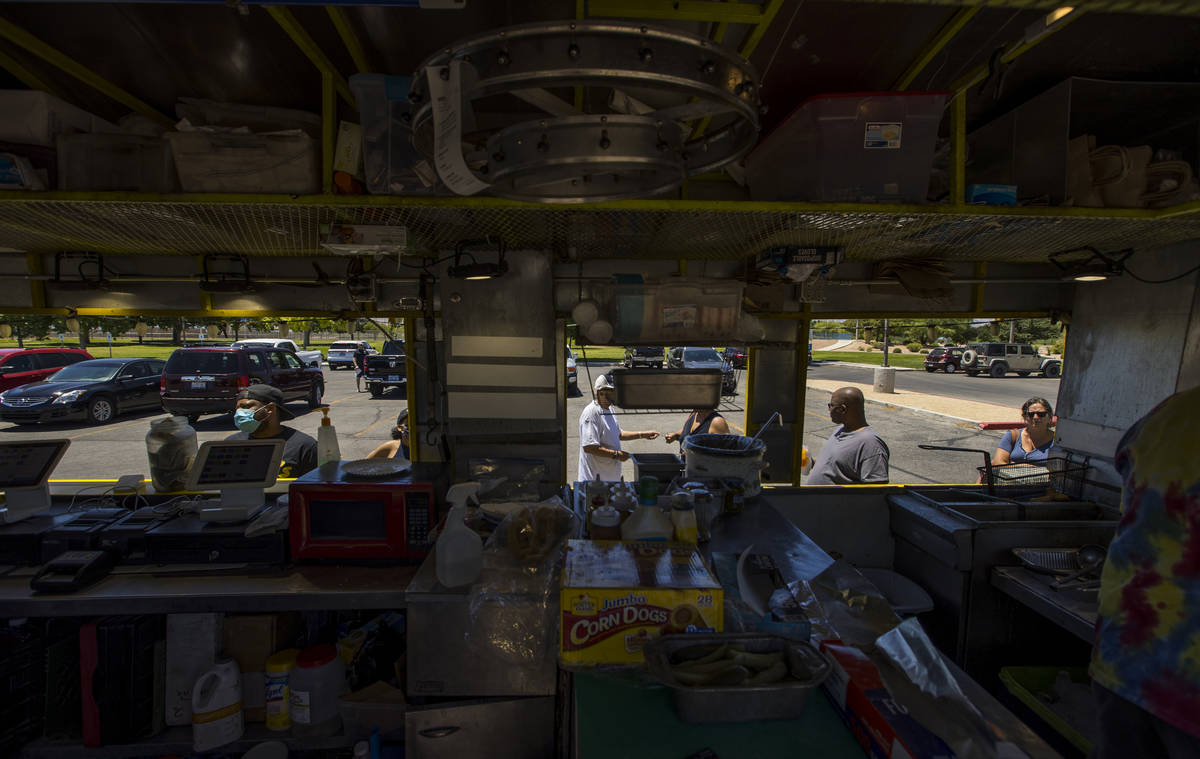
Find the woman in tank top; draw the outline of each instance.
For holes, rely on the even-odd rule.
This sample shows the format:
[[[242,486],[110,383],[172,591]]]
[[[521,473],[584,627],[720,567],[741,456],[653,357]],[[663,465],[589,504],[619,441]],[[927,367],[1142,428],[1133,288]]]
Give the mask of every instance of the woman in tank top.
[[[679,431],[666,434],[664,439],[668,444],[679,440],[681,456],[684,454],[684,442],[690,435],[711,433],[716,434],[729,434],[730,430],[726,421],[716,409],[695,409],[687,418]]]

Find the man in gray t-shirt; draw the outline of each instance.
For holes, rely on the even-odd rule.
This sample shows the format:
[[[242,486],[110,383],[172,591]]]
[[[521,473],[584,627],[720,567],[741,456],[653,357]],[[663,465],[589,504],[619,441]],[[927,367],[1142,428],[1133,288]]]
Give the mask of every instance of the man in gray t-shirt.
[[[887,445],[866,422],[863,395],[857,388],[843,387],[834,392],[828,405],[831,420],[838,425],[818,454],[806,481],[807,485],[879,484],[889,482],[889,462],[890,452]]]

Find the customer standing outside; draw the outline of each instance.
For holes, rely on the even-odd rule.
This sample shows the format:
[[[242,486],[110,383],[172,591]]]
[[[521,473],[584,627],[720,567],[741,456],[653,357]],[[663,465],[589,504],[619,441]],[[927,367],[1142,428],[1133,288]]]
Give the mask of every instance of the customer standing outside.
[[[681,454],[684,454],[684,443],[689,436],[695,434],[729,434],[730,430],[728,424],[722,415],[714,408],[697,408],[685,420],[681,429],[677,432],[667,433],[663,438],[669,444],[679,440]]]
[[[652,440],[658,437],[658,431],[646,431],[626,432],[621,429],[612,410],[615,393],[609,375],[600,375],[594,383],[595,398],[583,411],[580,418],[580,449],[577,482],[589,482],[598,478],[602,481],[618,481],[621,477],[621,463],[629,459],[629,454],[621,449],[621,441],[640,439]]]
[[[810,485],[881,484],[889,482],[889,467],[890,449],[867,423],[865,417],[865,402],[861,391],[853,387],[843,387],[833,393],[828,405],[831,421],[838,425],[817,455],[806,483]]]
[[[280,422],[294,419],[294,414],[285,406],[282,391],[273,386],[254,383],[239,393],[234,414],[234,423],[238,431],[228,436],[225,440],[281,440],[285,443],[278,477],[283,478],[297,478],[317,467],[317,444],[314,438],[289,426],[283,426]]]
[[[1037,463],[1046,461],[1054,442],[1053,412],[1050,402],[1043,398],[1035,397],[1029,399],[1022,405],[1021,413],[1025,426],[1020,429],[1009,430],[1005,432],[992,458],[992,465],[1006,465],[1012,463]]]
[[[362,393],[361,383],[366,367],[366,358],[368,353],[363,343],[360,342],[353,355],[354,359],[356,383],[356,391]]]
[[[1178,759],[1200,757],[1200,481],[1198,429],[1200,425],[1200,391],[1199,387],[1169,397],[1127,431],[1116,451],[1114,465],[1123,478],[1122,513],[1102,571],[1094,649],[1090,668],[1099,734],[1092,759],[1125,759],[1135,757]]]

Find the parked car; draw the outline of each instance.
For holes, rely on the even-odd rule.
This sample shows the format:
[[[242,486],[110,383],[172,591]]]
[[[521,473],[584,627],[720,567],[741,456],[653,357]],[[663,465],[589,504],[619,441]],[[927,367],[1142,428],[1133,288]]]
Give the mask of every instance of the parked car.
[[[235,409],[237,393],[250,385],[261,383],[275,386],[283,392],[285,402],[306,400],[310,409],[320,406],[324,388],[321,368],[305,366],[293,352],[258,344],[240,344],[236,346],[183,348],[175,350],[168,359],[162,373],[160,391],[163,407],[167,412],[188,417],[193,422],[203,414],[231,413]]]
[[[962,367],[969,376],[976,376],[982,372],[986,372],[992,377],[1002,377],[1010,371],[1014,371],[1020,376],[1024,377],[1036,371],[1040,371],[1043,377],[1054,378],[1061,376],[1061,361],[1055,358],[1041,356],[1031,344],[1000,343],[970,343],[962,356]]]
[[[133,411],[162,408],[159,390],[160,378],[165,362],[158,359],[115,358],[83,360],[62,368],[44,380],[23,385],[0,393],[0,420],[20,424],[59,421],[82,420],[92,424],[104,424],[119,414]]]
[[[341,368],[354,369],[354,353],[361,348],[366,350],[368,354],[374,354],[378,352],[365,341],[339,341],[332,344],[328,350],[327,359],[330,370]]]
[[[635,346],[625,348],[624,365],[627,368],[645,367],[650,368],[662,369],[664,365],[664,351],[663,347]]]
[[[737,380],[736,371],[729,365],[714,348],[692,347],[677,347],[671,349],[667,354],[667,369],[720,369],[722,373],[722,393],[728,395],[736,392]]]
[[[566,346],[566,374],[569,391],[578,390],[577,363],[576,358],[569,346]]]
[[[260,346],[280,349],[288,351],[296,355],[305,366],[320,367],[324,358],[320,350],[301,350],[294,341],[287,339],[263,338],[253,338],[234,342],[232,347],[251,346]]]
[[[942,371],[949,374],[962,369],[962,357],[965,349],[961,347],[938,347],[931,350],[926,356],[924,362],[924,368],[928,372]]]
[[[364,377],[372,397],[378,397],[382,395],[386,388],[406,385],[406,359],[403,341],[389,341],[384,343],[382,352],[367,356]]]
[[[731,346],[725,348],[721,356],[735,369],[745,369],[747,366],[747,358],[748,354],[747,349],[742,347]]]
[[[0,348],[0,391],[45,379],[65,366],[94,358],[86,350],[71,348]]]

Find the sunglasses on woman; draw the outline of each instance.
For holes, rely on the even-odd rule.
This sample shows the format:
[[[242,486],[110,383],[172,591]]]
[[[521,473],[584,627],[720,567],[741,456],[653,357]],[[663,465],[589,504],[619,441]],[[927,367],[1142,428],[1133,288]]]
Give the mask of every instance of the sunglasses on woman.
[[[1032,418],[1036,417],[1037,418],[1047,417],[1050,413],[1046,411],[1030,411],[1025,413],[1026,417]]]

